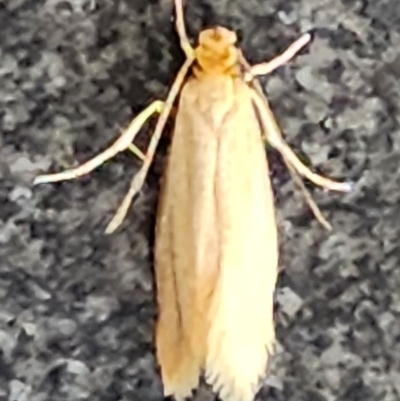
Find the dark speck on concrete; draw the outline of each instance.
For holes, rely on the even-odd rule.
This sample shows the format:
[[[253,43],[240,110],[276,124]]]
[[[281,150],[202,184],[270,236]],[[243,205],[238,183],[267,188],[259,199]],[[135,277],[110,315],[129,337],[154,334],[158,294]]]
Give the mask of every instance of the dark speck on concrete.
[[[141,195],[135,201],[120,232],[106,237],[103,232],[140,163],[129,154],[121,154],[88,176],[75,181],[32,187],[32,179],[40,173],[60,170],[88,159],[106,147],[141,109],[155,99],[163,99],[183,59],[172,21],[173,0],[6,0],[0,3],[0,401],[161,401],[162,387],[154,351],[154,322],[156,314],[152,265],[154,214],[168,136],[164,138]],[[400,244],[400,3],[396,0],[207,0],[185,2],[189,33],[194,37],[202,27],[219,22],[237,31],[245,56],[253,63],[274,57],[303,32],[313,31],[313,42],[288,64],[261,81],[286,140],[313,170],[355,184],[348,194],[327,193],[310,185],[311,190],[334,229],[329,234],[316,222],[273,151],[270,156],[280,233],[281,271],[276,297],[277,352],[272,360],[270,372],[257,399],[263,401],[395,401],[400,399]],[[215,399],[204,385],[194,398],[199,401]],[[148,128],[138,136],[138,146],[146,147]]]

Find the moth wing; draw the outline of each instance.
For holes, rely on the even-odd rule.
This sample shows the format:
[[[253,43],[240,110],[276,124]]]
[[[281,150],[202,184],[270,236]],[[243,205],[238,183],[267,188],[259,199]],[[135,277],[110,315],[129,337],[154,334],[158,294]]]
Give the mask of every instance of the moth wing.
[[[164,177],[160,197],[156,230],[155,268],[157,288],[158,316],[156,328],[156,347],[157,357],[161,370],[165,396],[172,395],[179,401],[191,395],[192,391],[198,384],[200,372],[200,363],[195,359],[190,346],[190,334],[188,330],[187,314],[192,310],[192,301],[186,290],[193,285],[194,277],[190,274],[185,274],[190,266],[190,248],[186,247],[186,251],[175,253],[175,245],[181,234],[176,231],[182,228],[175,217],[176,206],[172,195],[176,190],[174,183],[176,178],[175,174],[169,175],[171,168],[168,162],[167,173]],[[189,235],[185,230],[182,234]],[[182,210],[184,217],[186,211]]]
[[[173,395],[179,399],[190,395],[192,389],[197,387],[202,367],[204,366],[207,328],[206,315],[208,309],[205,303],[210,302],[211,295],[207,292],[213,289],[218,273],[215,211],[213,192],[213,179],[207,179],[215,175],[217,140],[207,142],[208,123],[204,123],[201,111],[196,110],[197,89],[187,84],[182,90],[175,122],[175,126],[162,188],[157,219],[155,257],[155,265],[157,285],[158,309],[159,314],[156,331],[157,354],[160,365],[166,395]],[[202,266],[207,266],[207,270],[201,270]],[[202,130],[202,137],[197,135]]]
[[[161,367],[166,396],[171,394],[179,399],[191,394],[191,389],[197,386],[200,373],[204,368],[207,380],[225,401],[251,401],[256,391],[259,378],[264,374],[269,352],[274,341],[272,309],[277,270],[277,243],[275,218],[267,164],[259,127],[251,102],[249,88],[239,80],[232,89],[232,80],[228,78],[222,82],[208,82],[192,81],[183,88],[180,100],[158,216],[156,242],[156,269],[159,310],[156,339],[158,359]]]
[[[215,194],[219,235],[219,274],[209,312],[210,325],[207,343],[206,378],[224,401],[252,401],[258,389],[260,379],[265,375],[266,365],[275,341],[273,314],[273,296],[277,278],[278,258],[277,232],[273,197],[267,162],[259,124],[251,100],[250,89],[240,81],[236,90],[235,100],[232,110],[225,119],[219,134],[218,156],[216,170]]]

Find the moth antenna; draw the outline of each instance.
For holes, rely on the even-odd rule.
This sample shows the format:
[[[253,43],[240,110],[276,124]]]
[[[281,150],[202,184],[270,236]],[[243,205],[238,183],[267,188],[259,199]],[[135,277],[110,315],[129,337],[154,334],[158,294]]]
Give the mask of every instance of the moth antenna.
[[[176,25],[176,30],[178,34],[180,41],[180,45],[185,54],[187,58],[192,59],[195,57],[193,48],[191,45],[187,35],[186,28],[184,20],[183,0],[175,0]]]
[[[299,187],[302,192],[304,197],[316,219],[326,230],[331,231],[332,227],[323,214],[321,210],[316,203],[313,198],[311,194],[306,187],[302,178],[295,170],[291,164],[283,156],[283,161],[288,169],[289,173],[294,181]],[[253,88],[264,101],[266,107],[269,108],[268,101],[264,95],[260,84],[257,79],[252,79],[251,84]],[[251,66],[244,57],[242,53],[240,53],[240,62],[246,73],[251,74]],[[267,138],[264,136],[265,140]]]
[[[111,234],[121,225],[126,215],[134,197],[141,188],[147,175],[147,173],[152,162],[154,154],[163,130],[170,114],[173,104],[178,94],[193,60],[188,58],[183,65],[178,73],[165,101],[163,109],[160,114],[149,144],[144,163],[137,174],[132,178],[129,189],[117,211],[105,230],[105,234]]]

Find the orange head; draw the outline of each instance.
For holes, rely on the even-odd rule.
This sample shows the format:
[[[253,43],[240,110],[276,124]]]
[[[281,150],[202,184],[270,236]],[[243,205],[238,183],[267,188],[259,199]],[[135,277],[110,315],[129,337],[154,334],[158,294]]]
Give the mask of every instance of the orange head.
[[[235,45],[237,41],[237,37],[235,33],[223,27],[217,27],[215,28],[203,30],[199,35],[198,41],[199,43],[195,50],[195,54],[199,72],[202,72],[208,74],[237,74],[238,56],[238,50]]]

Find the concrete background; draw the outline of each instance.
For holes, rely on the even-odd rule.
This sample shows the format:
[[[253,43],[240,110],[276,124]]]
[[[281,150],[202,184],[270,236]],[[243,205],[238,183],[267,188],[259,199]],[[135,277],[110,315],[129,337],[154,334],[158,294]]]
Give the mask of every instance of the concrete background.
[[[32,178],[41,172],[57,171],[87,159],[104,149],[142,108],[155,99],[165,97],[170,84],[183,59],[172,22],[172,0],[2,0],[0,8],[0,401],[158,401],[162,399],[160,380],[155,362],[152,333],[156,312],[153,289],[152,256],[154,216],[159,180],[169,136],[165,136],[141,196],[137,198],[121,231],[108,237],[103,232],[140,163],[128,154],[122,154],[84,179],[32,188]],[[399,246],[400,154],[400,3],[396,0],[192,0],[188,0],[186,12],[191,38],[208,24],[220,23],[238,31],[244,53],[252,63],[271,58],[307,30],[314,30],[314,42],[292,62],[262,81],[287,142],[317,171],[338,179],[353,179],[357,185],[350,195],[330,194],[309,186],[335,230],[328,234],[312,217],[300,193],[295,188],[276,153],[269,152],[275,190],[281,242],[281,275],[277,292],[277,329],[279,348],[258,400],[313,401],[400,400],[400,292]],[[212,394],[204,387],[198,393],[195,400],[213,400]],[[145,148],[148,129],[137,140]]]

